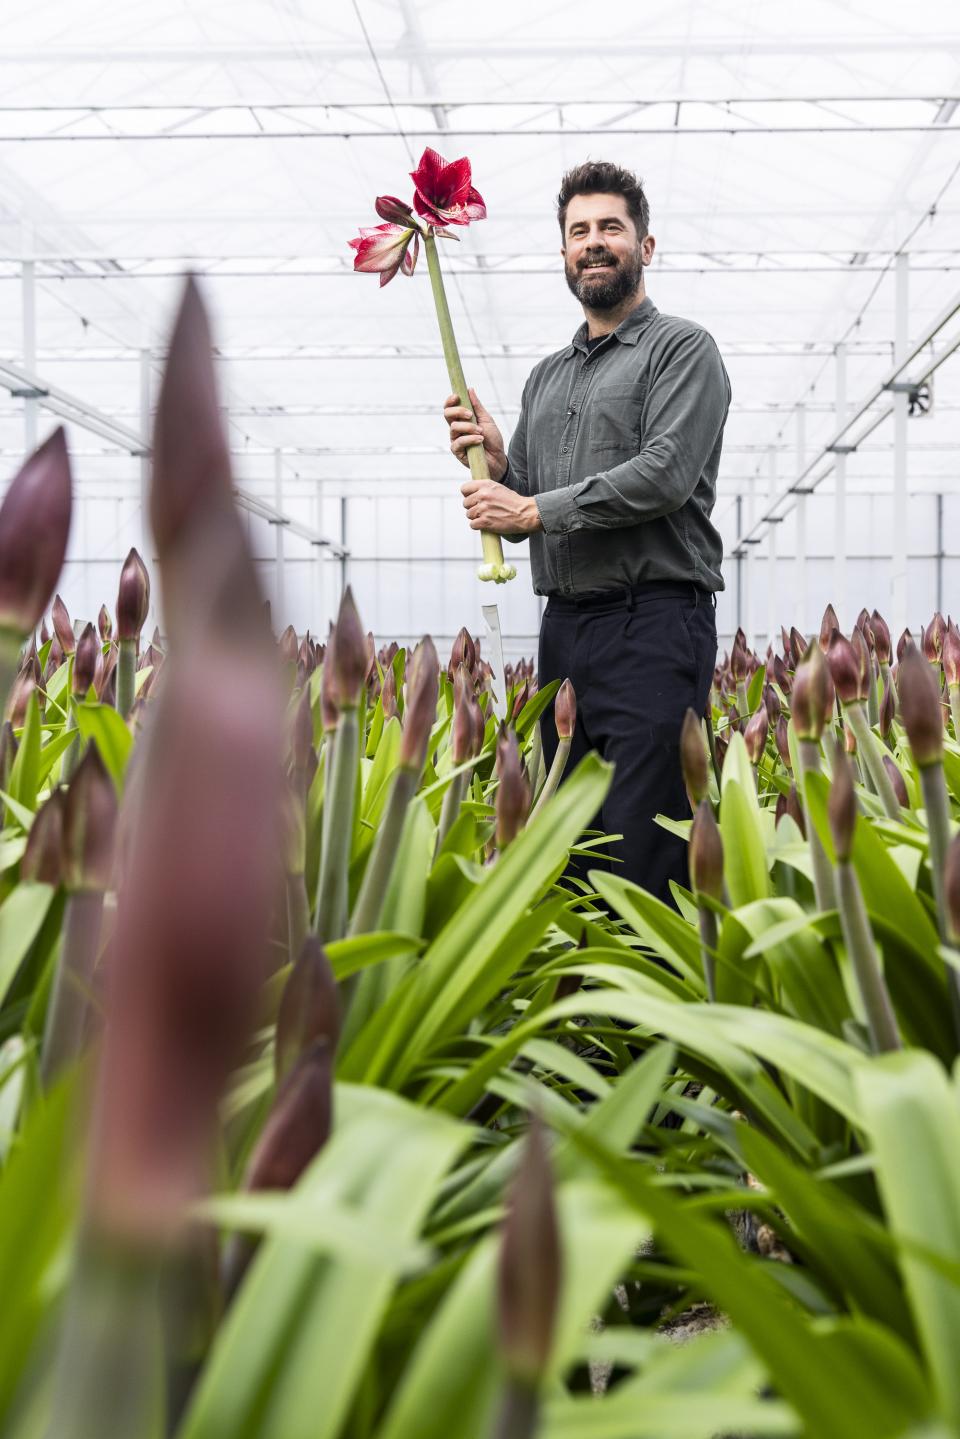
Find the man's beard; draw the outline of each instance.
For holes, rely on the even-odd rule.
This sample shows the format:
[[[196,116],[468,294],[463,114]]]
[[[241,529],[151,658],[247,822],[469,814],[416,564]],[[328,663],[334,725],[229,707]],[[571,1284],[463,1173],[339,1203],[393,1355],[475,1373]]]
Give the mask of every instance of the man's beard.
[[[585,263],[602,259],[614,264],[615,268],[608,274],[594,275],[583,269],[572,270],[565,262],[565,275],[568,287],[582,305],[591,311],[600,312],[614,309],[635,292],[641,282],[643,267],[639,245],[629,260],[618,260],[608,252],[596,252],[585,257]]]

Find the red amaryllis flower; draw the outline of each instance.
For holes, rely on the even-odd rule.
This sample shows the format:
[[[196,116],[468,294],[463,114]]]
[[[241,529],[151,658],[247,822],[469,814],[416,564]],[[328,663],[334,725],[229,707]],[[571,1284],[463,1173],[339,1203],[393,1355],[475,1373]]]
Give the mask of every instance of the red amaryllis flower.
[[[486,218],[486,206],[481,196],[471,183],[471,162],[465,157],[449,163],[429,146],[423,153],[417,168],[411,175],[415,185],[414,206],[418,214],[432,226],[463,225]]]
[[[419,249],[419,233],[417,229],[392,223],[385,223],[377,226],[361,228],[359,237],[348,241],[349,245],[357,251],[354,262],[354,272],[379,272],[381,287],[386,284],[401,270],[407,275],[413,275]]]

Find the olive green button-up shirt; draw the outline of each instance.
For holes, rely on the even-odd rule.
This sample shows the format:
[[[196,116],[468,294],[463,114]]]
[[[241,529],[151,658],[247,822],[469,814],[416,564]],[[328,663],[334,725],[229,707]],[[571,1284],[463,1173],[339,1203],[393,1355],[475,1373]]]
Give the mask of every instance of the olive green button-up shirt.
[[[568,346],[537,363],[524,386],[520,417],[508,449],[509,468],[502,482],[521,495],[535,496],[544,530],[507,540],[530,539],[533,588],[537,594],[576,595],[660,580],[690,581],[707,591],[722,590],[722,540],[711,522],[723,432],[731,395],[730,382],[715,342],[703,328],[687,320],[661,314],[648,296],[607,338],[589,350],[585,323]]]

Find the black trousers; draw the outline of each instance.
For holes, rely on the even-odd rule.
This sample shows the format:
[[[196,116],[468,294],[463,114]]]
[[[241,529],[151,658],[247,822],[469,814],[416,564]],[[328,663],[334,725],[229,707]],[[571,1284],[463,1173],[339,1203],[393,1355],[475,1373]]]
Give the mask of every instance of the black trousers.
[[[612,869],[670,904],[669,880],[688,885],[687,844],[653,822],[658,813],[682,820],[690,815],[679,759],[679,734],[687,707],[703,715],[718,651],[713,597],[689,583],[653,583],[587,600],[550,597],[543,617],[539,642],[539,684],[569,677],[577,695],[577,722],[565,775],[592,749],[616,766],[611,788],[591,827],[623,836],[622,840],[596,851],[596,859],[575,862],[571,871],[583,875],[591,869]],[[541,719],[544,756],[548,769],[558,745],[552,705]],[[604,854],[621,862],[605,863]]]

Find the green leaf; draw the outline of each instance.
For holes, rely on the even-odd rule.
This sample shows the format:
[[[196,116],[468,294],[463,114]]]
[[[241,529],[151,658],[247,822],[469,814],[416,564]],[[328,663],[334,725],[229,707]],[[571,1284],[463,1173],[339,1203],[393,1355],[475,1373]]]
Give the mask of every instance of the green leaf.
[[[519,739],[523,740],[532,732],[534,725],[544,712],[559,689],[562,682],[558,680],[552,680],[526,702],[515,723],[516,731]]]
[[[105,765],[118,790],[122,793],[125,771],[133,744],[133,737],[125,721],[113,706],[85,700],[74,706],[78,730],[86,741],[95,741]]]
[[[7,809],[25,833],[29,833],[35,817],[35,811],[22,804],[6,791],[0,790],[0,797]]]
[[[37,695],[34,690],[29,698],[17,753],[10,774],[9,791],[13,798],[30,810],[36,810],[39,782],[39,767],[41,748],[41,722]]]
[[[51,885],[24,882],[14,889],[0,907],[0,1006],[22,962],[40,931],[56,892]]]
[[[597,891],[628,923],[633,931],[661,957],[673,966],[697,995],[706,993],[701,968],[699,934],[676,911],[628,880],[607,872],[591,871],[589,877]]]
[[[724,872],[731,900],[735,906],[768,897],[769,882],[766,846],[766,826],[769,816],[762,815],[757,798],[755,781],[742,734],[733,732],[724,762],[722,774],[719,824],[724,850]]]

